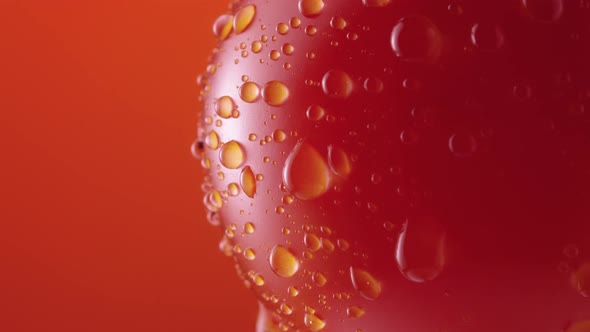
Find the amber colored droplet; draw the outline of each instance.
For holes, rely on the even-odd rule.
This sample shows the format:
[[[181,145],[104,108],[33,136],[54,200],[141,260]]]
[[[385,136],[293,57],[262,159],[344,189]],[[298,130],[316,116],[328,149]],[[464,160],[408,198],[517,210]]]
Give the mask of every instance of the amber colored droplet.
[[[248,260],[254,260],[256,257],[256,255],[253,249],[251,248],[247,248],[243,253],[244,257]]]
[[[254,173],[250,167],[251,166],[246,166],[242,171],[240,175],[240,184],[244,192],[248,197],[253,198],[256,192],[256,179]]]
[[[305,28],[306,35],[312,36],[316,34],[317,33],[317,29],[314,25],[310,25]]]
[[[227,119],[231,117],[232,115],[233,110],[237,108],[234,101],[231,97],[227,96],[223,96],[216,100],[214,106],[216,114],[222,118]]]
[[[256,7],[250,4],[243,7],[238,11],[234,18],[233,25],[235,33],[239,34],[246,30],[253,20],[256,12]]]
[[[242,165],[245,160],[245,152],[241,144],[236,141],[232,141],[225,143],[221,148],[219,155],[219,159],[222,165],[230,169],[234,169],[238,168]]]
[[[223,206],[223,199],[221,193],[217,190],[213,190],[206,195],[205,194],[204,201],[205,205],[210,211],[215,212],[222,208]]]
[[[352,170],[352,166],[351,161],[347,153],[342,149],[331,144],[328,148],[328,163],[330,168],[334,174],[344,177],[348,176]]]
[[[287,137],[287,135],[285,131],[280,129],[278,129],[273,132],[273,136],[272,137],[274,141],[280,143],[280,142],[284,142]]]
[[[299,0],[298,8],[302,15],[306,17],[312,17],[316,16],[320,14],[324,7],[324,3],[323,0]]]
[[[289,30],[289,26],[285,23],[279,23],[277,26],[277,32],[281,35],[285,35]]]
[[[362,0],[363,5],[366,7],[385,7],[391,3],[391,0]]]
[[[206,136],[205,140],[206,146],[213,150],[216,150],[219,146],[219,138],[218,134],[214,131],[213,130]]]
[[[260,90],[257,84],[253,82],[245,82],[240,88],[240,97],[244,102],[251,103],[257,100],[260,94]]]
[[[279,51],[277,50],[271,50],[271,51],[269,55],[270,59],[274,61],[278,60],[279,59],[281,55]]]
[[[575,290],[579,292],[583,297],[590,297],[590,262],[588,262],[583,264],[573,273],[571,278],[572,284]]]
[[[257,286],[263,286],[265,283],[265,279],[259,274],[255,274],[252,278],[252,279]]]
[[[338,247],[343,251],[347,251],[350,247],[350,246],[349,242],[343,239],[338,239],[337,242]]]
[[[314,272],[312,275],[312,279],[315,284],[320,287],[323,287],[327,282],[327,278],[320,272]]]
[[[345,29],[348,23],[347,22],[344,18],[338,16],[334,16],[330,21],[330,26],[335,29],[337,30],[341,30]]]
[[[253,53],[258,53],[262,50],[262,46],[263,46],[262,42],[261,42],[257,40],[253,41],[251,45],[251,49]]]
[[[228,37],[232,30],[232,22],[234,17],[231,15],[224,14],[226,15],[222,15],[217,18],[213,25],[213,32],[216,37],[220,40],[224,41]]]
[[[280,245],[276,245],[271,251],[269,258],[270,266],[273,272],[277,275],[284,278],[289,278],[296,274],[299,269],[299,262],[293,253],[288,249]]]
[[[263,86],[262,92],[262,96],[265,102],[271,106],[279,106],[283,104],[287,100],[289,96],[289,91],[287,87],[280,81],[270,81]]]
[[[251,222],[247,222],[244,226],[244,232],[247,234],[253,234],[255,230],[255,227],[253,223]]]
[[[255,141],[257,139],[257,135],[253,133],[250,133],[248,137],[249,141]]]
[[[442,226],[435,218],[425,216],[411,219],[399,237],[396,250],[396,259],[399,270],[408,280],[416,282],[425,282],[437,278],[445,267],[447,257],[445,240],[446,234]]]
[[[347,316],[351,318],[358,318],[362,317],[365,313],[365,311],[361,308],[357,306],[351,306],[347,308]]]
[[[305,313],[304,320],[305,326],[309,328],[310,330],[314,332],[323,330],[325,328],[326,324],[324,321],[314,314],[307,313],[306,315]]]
[[[239,193],[240,192],[239,187],[237,183],[231,182],[233,183],[228,184],[228,192],[230,196],[237,196]]]
[[[350,274],[352,283],[355,290],[359,291],[363,297],[372,300],[377,299],[381,294],[382,290],[381,283],[376,279],[368,272],[364,270],[351,267],[350,270]]]
[[[322,238],[321,240],[323,249],[327,252],[330,253],[331,253],[335,250],[335,246],[332,241],[326,238]]]
[[[279,308],[282,313],[286,315],[291,315],[293,311],[293,308],[287,304],[286,303],[282,303]]]
[[[353,82],[349,75],[345,72],[340,70],[331,70],[324,75],[322,81],[322,86],[324,93],[330,97],[343,99],[348,98],[352,94],[353,88]]]
[[[285,43],[282,47],[282,52],[286,55],[291,55],[293,54],[295,49],[293,45],[289,43]]]
[[[321,239],[316,235],[312,233],[306,233],[304,237],[304,242],[308,249],[313,250],[311,251],[316,251],[320,249],[322,245]]]
[[[293,28],[299,28],[301,24],[301,20],[300,19],[296,17],[292,17],[290,21],[290,26]]]
[[[330,177],[327,166],[324,160],[317,150],[310,144],[305,141],[297,144],[287,159],[283,171],[283,179],[287,188],[292,194],[298,198],[305,200],[317,198],[325,193],[329,187],[330,181]]]
[[[297,287],[293,286],[289,286],[287,291],[288,293],[291,297],[295,297],[299,295],[299,291]]]

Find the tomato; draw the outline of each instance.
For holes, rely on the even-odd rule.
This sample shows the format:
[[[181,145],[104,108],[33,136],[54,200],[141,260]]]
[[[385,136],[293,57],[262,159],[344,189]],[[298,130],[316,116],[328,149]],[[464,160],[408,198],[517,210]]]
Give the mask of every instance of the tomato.
[[[480,331],[590,332],[590,120],[586,112],[590,99],[590,5],[589,1],[547,0],[451,1],[391,0],[252,0],[235,2],[215,23],[213,29],[220,42],[205,73],[199,77],[202,110],[194,152],[207,172],[203,185],[209,221],[223,230],[220,250],[235,261],[238,274],[261,302],[258,331]]]

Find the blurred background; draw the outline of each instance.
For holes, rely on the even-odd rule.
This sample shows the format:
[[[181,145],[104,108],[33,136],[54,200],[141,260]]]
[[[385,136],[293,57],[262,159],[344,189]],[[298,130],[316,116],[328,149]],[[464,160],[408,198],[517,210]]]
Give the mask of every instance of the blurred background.
[[[195,137],[198,105],[195,78],[207,65],[207,56],[216,44],[210,29],[215,18],[227,9],[227,1],[181,0],[1,0],[0,5],[0,159],[0,331],[254,331],[257,305],[235,273],[232,261],[221,254],[217,247],[222,231],[211,227],[204,218],[200,180],[202,176],[199,163],[190,156],[190,146]]]

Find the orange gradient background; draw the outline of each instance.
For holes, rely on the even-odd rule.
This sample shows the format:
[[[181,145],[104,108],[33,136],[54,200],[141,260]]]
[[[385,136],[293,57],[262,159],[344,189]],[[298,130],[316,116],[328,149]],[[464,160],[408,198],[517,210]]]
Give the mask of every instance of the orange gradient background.
[[[209,225],[204,217],[200,185],[201,171],[197,161],[190,156],[189,147],[195,137],[198,105],[195,78],[206,66],[208,54],[215,44],[211,31],[212,21],[227,8],[226,1],[184,0],[3,0],[0,6],[1,111],[0,240],[0,331],[254,331],[257,305],[235,274],[232,261],[221,254],[217,248],[222,231]]]

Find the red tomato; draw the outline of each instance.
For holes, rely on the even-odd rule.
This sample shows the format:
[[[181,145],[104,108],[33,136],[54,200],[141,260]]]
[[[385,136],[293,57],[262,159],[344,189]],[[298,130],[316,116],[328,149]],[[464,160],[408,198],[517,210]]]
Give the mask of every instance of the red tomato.
[[[205,73],[199,77],[203,109],[195,152],[208,172],[203,186],[210,222],[224,229],[220,249],[235,261],[238,274],[259,299],[261,312],[257,331],[445,331],[454,332],[481,331],[590,332],[590,120],[585,111],[590,101],[590,5],[589,1],[547,0],[454,1],[400,0],[252,0],[235,2],[213,25],[220,42]]]

